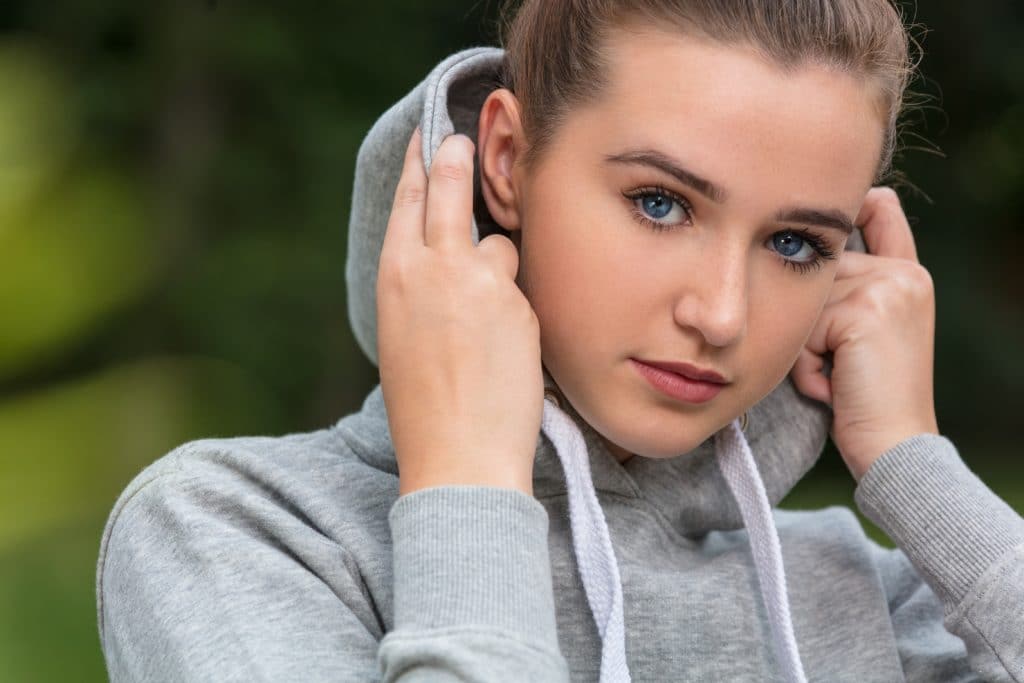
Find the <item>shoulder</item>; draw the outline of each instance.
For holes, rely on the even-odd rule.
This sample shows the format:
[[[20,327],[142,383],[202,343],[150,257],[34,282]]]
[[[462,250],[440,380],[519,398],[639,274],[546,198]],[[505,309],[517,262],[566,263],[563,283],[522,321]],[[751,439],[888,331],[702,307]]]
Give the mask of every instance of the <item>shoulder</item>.
[[[183,497],[196,494],[234,496],[242,502],[251,497],[273,497],[280,500],[305,499],[339,495],[342,499],[355,488],[374,482],[384,488],[391,482],[391,473],[370,463],[351,447],[342,432],[336,428],[274,436],[248,436],[198,439],[180,445],[141,470],[125,487],[116,500],[111,514],[114,518],[137,497]]]
[[[379,386],[368,394],[361,409],[322,429],[275,436],[247,436],[197,439],[180,445],[148,465],[131,479],[117,498],[108,517],[103,535],[104,549],[115,529],[158,521],[167,524],[167,512],[190,515],[193,519],[217,518],[235,524],[282,515],[300,519],[329,536],[356,523],[384,520],[398,493],[397,467]]]
[[[373,467],[352,450],[336,428],[273,437],[257,436],[195,440],[178,446],[139,472],[121,492],[105,524],[97,560],[95,588],[99,630],[104,644],[114,643],[123,629],[166,629],[162,637],[188,639],[178,622],[232,618],[246,622],[278,610],[284,616],[300,598],[329,606],[340,595],[369,629],[375,624],[366,579],[377,580],[379,560],[389,549],[387,513],[397,494],[397,481],[387,472]],[[147,622],[151,613],[162,615],[157,626]]]
[[[347,544],[346,533],[356,527],[385,538],[387,534],[387,513],[398,494],[397,477],[385,468],[380,468],[353,448],[337,425],[328,429],[277,436],[254,436],[200,439],[181,444],[143,469],[128,483],[117,498],[104,526],[98,558],[99,572],[113,553],[131,553],[157,538],[169,543],[194,546],[231,535],[259,542],[269,539],[283,547],[295,542]]]

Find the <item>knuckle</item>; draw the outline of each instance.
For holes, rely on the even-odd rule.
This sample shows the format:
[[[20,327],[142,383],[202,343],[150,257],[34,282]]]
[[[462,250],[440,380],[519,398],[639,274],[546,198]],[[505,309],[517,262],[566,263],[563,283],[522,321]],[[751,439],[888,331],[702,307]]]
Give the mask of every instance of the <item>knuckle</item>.
[[[446,159],[436,159],[432,168],[432,173],[435,177],[455,181],[460,181],[464,180],[468,177],[470,172],[466,165],[459,161]]]
[[[471,175],[473,168],[473,155],[474,145],[470,138],[462,134],[454,134],[445,138],[438,150],[431,168],[431,176],[460,181],[466,179]]]
[[[425,188],[417,186],[400,186],[396,191],[395,201],[397,206],[404,207],[419,204],[425,201],[427,193]]]
[[[925,297],[934,294],[934,281],[932,275],[924,266],[919,263],[908,263],[905,269],[905,275],[906,287],[911,294],[918,297]]]
[[[881,282],[875,281],[860,288],[853,297],[857,305],[862,312],[874,317],[879,317],[883,316],[888,308],[888,288]]]
[[[407,287],[412,275],[412,265],[409,258],[403,255],[393,254],[388,254],[380,259],[377,280],[377,291],[396,292],[401,291]]]
[[[907,262],[859,288],[850,298],[863,314],[876,319],[882,319],[901,314],[900,311],[905,311],[908,303],[917,303],[934,298],[934,281],[929,271],[918,263]]]

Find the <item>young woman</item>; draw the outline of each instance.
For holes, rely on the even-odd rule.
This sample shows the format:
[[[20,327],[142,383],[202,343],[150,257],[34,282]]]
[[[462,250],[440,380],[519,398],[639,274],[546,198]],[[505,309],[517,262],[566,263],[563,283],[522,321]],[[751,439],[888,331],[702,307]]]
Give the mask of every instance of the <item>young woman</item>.
[[[359,411],[316,433],[189,442],[145,469],[118,499],[104,533],[97,577],[100,634],[112,680],[329,681],[896,681],[1024,681],[1024,520],[971,473],[937,425],[932,392],[934,292],[895,194],[874,184],[888,171],[909,65],[905,28],[888,0],[525,0],[507,29],[506,50],[479,47],[452,55],[376,123],[359,152],[347,267],[351,321],[365,353],[380,366],[381,381]],[[830,434],[856,482],[855,503],[900,546],[888,551],[867,539],[851,510],[785,511],[772,508],[813,464]]]

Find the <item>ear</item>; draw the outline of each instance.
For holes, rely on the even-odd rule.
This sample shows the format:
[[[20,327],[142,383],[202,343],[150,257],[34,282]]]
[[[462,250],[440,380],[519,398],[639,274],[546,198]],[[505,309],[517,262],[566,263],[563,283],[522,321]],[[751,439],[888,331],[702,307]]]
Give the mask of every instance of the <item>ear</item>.
[[[509,231],[519,230],[521,226],[519,202],[521,191],[519,185],[521,179],[516,171],[516,159],[524,150],[525,140],[521,123],[519,101],[512,92],[504,88],[500,88],[490,93],[480,111],[477,141],[482,194],[490,214],[497,224]]]

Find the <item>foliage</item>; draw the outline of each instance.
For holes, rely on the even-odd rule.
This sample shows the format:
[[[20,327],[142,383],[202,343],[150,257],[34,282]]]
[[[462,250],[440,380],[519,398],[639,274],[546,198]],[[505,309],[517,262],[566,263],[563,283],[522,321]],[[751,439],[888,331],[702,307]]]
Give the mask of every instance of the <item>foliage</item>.
[[[223,1],[130,3],[125,0],[49,3],[9,0],[0,9],[0,511],[0,678],[13,681],[104,680],[91,590],[100,531],[117,494],[140,469],[178,443],[205,436],[296,431],[323,427],[356,408],[376,381],[376,370],[362,357],[348,329],[343,272],[349,194],[357,145],[376,117],[420,80],[431,65],[453,50],[493,41],[497,2],[297,2],[266,6]],[[999,0],[974,13],[949,0],[934,0],[915,16],[926,27],[923,91],[939,101],[911,117],[910,128],[942,148],[945,158],[910,150],[898,163],[923,195],[905,192],[922,262],[933,272],[939,298],[936,379],[940,427],[1010,503],[1024,510],[1024,483],[1012,477],[1013,427],[1023,392],[1024,272],[1015,260],[1024,244],[1020,223],[1024,207],[1024,51],[1018,39],[1022,16],[1018,4]],[[791,507],[852,504],[852,483],[831,451],[785,502]]]

